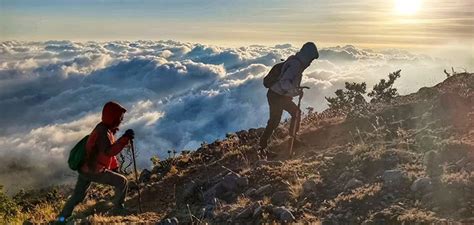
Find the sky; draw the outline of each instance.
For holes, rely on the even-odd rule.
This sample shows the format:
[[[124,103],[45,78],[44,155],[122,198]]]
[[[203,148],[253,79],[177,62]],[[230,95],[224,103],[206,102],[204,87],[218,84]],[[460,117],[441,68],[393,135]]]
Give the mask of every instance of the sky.
[[[319,112],[328,107],[324,96],[331,96],[347,82],[366,82],[368,89],[391,72],[401,69],[401,78],[394,84],[401,94],[412,93],[425,86],[432,86],[446,79],[443,69],[474,72],[474,58],[473,54],[474,0],[389,0],[385,1],[365,0],[314,0],[270,1],[218,0],[186,1],[142,0],[138,1],[86,0],[0,0],[0,128],[0,185],[4,185],[9,192],[50,185],[74,182],[75,173],[67,168],[67,156],[73,145],[92,130],[99,121],[102,105],[113,99],[128,109],[119,137],[128,128],[136,130],[139,168],[150,168],[152,156],[166,157],[168,149],[195,150],[202,143],[224,138],[226,133],[264,126],[268,118],[268,109],[262,79],[274,64],[296,53],[305,41],[315,41],[321,57],[305,70],[302,84],[311,87],[303,99],[303,108],[312,107]]]
[[[0,39],[5,40],[74,40],[78,41],[141,40],[174,40],[225,45],[237,45],[290,43],[298,45],[308,40],[315,40],[323,46],[352,44],[364,47],[426,49],[439,45],[447,45],[473,48],[474,18],[474,1],[468,0],[331,0],[277,0],[273,1],[239,0],[228,1],[222,0],[178,0],[174,1],[162,0],[102,0],[98,1],[86,0],[81,1],[65,0],[0,0]]]

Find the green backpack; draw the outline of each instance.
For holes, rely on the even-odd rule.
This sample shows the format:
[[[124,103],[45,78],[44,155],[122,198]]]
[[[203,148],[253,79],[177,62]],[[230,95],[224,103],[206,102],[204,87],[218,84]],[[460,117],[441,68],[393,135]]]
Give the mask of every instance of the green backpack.
[[[68,164],[70,169],[74,170],[78,170],[82,165],[84,161],[86,154],[86,145],[89,135],[87,135],[78,142],[73,148],[70,152],[68,160]]]

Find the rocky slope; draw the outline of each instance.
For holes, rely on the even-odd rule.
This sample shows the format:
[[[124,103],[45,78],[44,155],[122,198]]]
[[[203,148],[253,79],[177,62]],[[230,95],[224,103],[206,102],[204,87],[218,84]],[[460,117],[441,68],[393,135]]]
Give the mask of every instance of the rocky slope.
[[[389,104],[372,104],[370,113],[361,117],[347,117],[328,110],[322,113],[306,112],[300,136],[306,145],[297,146],[295,156],[290,159],[287,152],[287,124],[283,123],[274,135],[271,149],[280,155],[271,159],[260,159],[256,153],[256,145],[263,128],[227,134],[227,138],[208,144],[204,143],[195,151],[157,162],[151,171],[143,170],[140,177],[143,213],[123,216],[109,216],[106,201],[113,191],[108,187],[96,185],[90,190],[86,201],[77,208],[73,223],[135,223],[139,222],[155,224],[196,223],[224,224],[229,223],[288,223],[292,222],[332,224],[382,224],[452,222],[474,223],[474,74],[465,73],[452,76],[434,87],[420,89],[417,93],[398,97]],[[26,221],[37,222],[46,221],[54,216],[42,216],[35,206],[62,202],[71,189],[65,188],[55,189],[60,191],[44,191],[40,194],[22,193],[25,201],[21,207],[30,207],[30,216],[25,216]],[[126,205],[137,210],[137,184],[132,181]],[[32,195],[41,200],[31,204]],[[51,215],[59,209],[51,206]]]

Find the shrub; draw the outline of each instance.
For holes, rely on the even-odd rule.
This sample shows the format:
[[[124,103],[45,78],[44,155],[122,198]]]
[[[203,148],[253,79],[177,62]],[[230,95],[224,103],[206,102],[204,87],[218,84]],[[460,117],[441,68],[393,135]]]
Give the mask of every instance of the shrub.
[[[328,102],[328,106],[332,109],[338,111],[351,111],[365,106],[367,102],[365,100],[363,94],[367,93],[366,92],[366,82],[361,83],[357,83],[353,82],[354,83],[345,82],[345,90],[339,89],[335,92],[336,97],[325,97]]]
[[[2,184],[1,186],[0,184],[0,219],[1,219],[5,222],[7,222],[15,216],[19,212],[19,208],[17,204],[10,198],[4,193]]]
[[[395,80],[401,76],[400,74],[401,70],[399,70],[389,74],[389,79],[387,82],[385,79],[381,79],[379,83],[375,85],[374,85],[373,89],[369,94],[368,92],[368,96],[372,98],[371,102],[390,102],[391,100],[399,95],[396,88],[393,88],[393,83],[394,85]]]

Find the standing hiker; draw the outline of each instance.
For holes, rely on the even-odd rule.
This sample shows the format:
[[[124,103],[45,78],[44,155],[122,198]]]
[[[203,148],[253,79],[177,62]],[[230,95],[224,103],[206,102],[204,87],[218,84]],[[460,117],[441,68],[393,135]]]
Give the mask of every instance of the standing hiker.
[[[295,129],[296,132],[299,128],[300,110],[296,104],[292,100],[292,98],[303,94],[301,89],[299,88],[301,83],[303,71],[310,65],[313,60],[318,58],[319,54],[316,45],[312,42],[307,42],[302,47],[300,51],[294,55],[290,56],[284,63],[274,66],[273,70],[278,72],[273,80],[268,82],[264,79],[264,85],[268,87],[267,98],[269,106],[270,117],[264,132],[260,138],[260,151],[265,154],[271,153],[267,149],[268,141],[274,131],[278,126],[280,122],[283,110],[287,111],[291,116],[290,130]],[[272,72],[271,70],[267,78]]]
[[[124,148],[134,137],[134,131],[130,129],[126,131],[124,135],[115,141],[114,135],[122,121],[126,109],[116,102],[109,102],[104,105],[102,113],[102,120],[94,129],[87,140],[85,147],[86,152],[84,162],[78,170],[79,176],[73,194],[68,200],[59,216],[59,221],[63,222],[66,218],[70,217],[75,206],[84,200],[87,190],[92,182],[111,185],[115,187],[114,205],[113,214],[123,214],[129,211],[123,207],[128,185],[127,177],[112,171],[118,167],[118,163],[115,156],[121,152]]]

